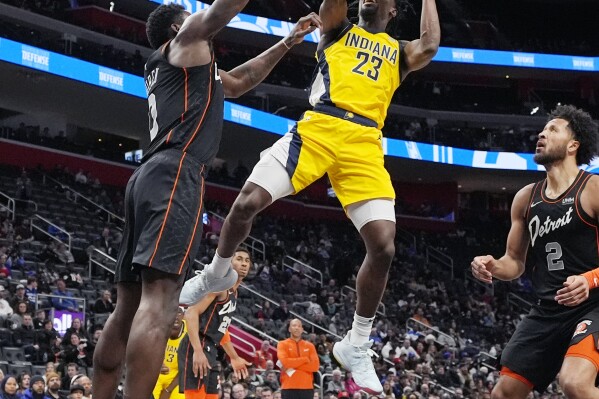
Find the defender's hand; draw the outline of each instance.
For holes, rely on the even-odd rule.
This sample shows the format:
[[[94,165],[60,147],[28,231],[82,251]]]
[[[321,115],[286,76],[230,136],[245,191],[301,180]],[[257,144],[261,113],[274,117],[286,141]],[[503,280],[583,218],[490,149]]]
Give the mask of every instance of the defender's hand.
[[[244,379],[248,377],[248,373],[247,366],[251,366],[253,364],[250,362],[248,362],[244,359],[240,357],[237,358],[229,360],[231,361],[231,365],[233,369],[234,375],[239,379]]]
[[[558,303],[567,306],[575,306],[587,300],[589,296],[589,287],[587,279],[584,276],[578,275],[568,277],[566,281],[563,284],[564,288],[558,290],[555,299]]]
[[[492,275],[492,271],[494,267],[495,259],[492,255],[487,255],[485,256],[481,256],[475,257],[471,263],[471,269],[473,276],[477,279],[486,283],[491,284],[493,276]]]
[[[285,44],[289,47],[302,42],[305,36],[313,32],[317,29],[322,29],[322,23],[320,18],[317,14],[313,12],[304,17],[300,18],[289,34],[283,39]]]
[[[209,371],[211,367],[207,358],[202,350],[196,351],[194,349],[193,360],[193,372],[195,377],[199,377],[201,379],[206,376],[208,376]]]
[[[170,372],[170,368],[164,364],[162,364],[160,372],[162,374],[168,374]]]

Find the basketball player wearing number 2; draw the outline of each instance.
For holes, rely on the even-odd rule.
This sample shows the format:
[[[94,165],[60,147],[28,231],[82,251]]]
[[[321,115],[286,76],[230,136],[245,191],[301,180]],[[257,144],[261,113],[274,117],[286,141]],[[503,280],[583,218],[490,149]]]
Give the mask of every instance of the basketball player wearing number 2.
[[[589,114],[572,106],[561,105],[553,111],[547,124],[539,135],[534,160],[546,169],[546,178],[542,181],[526,186],[515,195],[511,211],[511,228],[508,236],[506,254],[498,260],[489,255],[475,257],[471,264],[472,273],[479,280],[491,284],[493,278],[505,281],[513,280],[523,275],[529,244],[531,249],[533,290],[538,299],[528,315],[521,321],[501,356],[501,376],[492,393],[492,398],[525,399],[533,388],[542,393],[559,372],[559,383],[569,399],[586,399],[599,398],[599,390],[595,386],[599,365],[599,270],[598,240],[599,212],[599,177],[580,170],[579,166],[590,162],[596,154],[598,127]]]

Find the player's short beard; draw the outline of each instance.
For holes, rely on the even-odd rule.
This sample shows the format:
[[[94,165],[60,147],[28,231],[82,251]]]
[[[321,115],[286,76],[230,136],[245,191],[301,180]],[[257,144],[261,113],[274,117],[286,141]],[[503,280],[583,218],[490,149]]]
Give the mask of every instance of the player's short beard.
[[[536,164],[546,166],[565,159],[567,152],[567,145],[565,144],[557,148],[552,151],[546,151],[543,153],[536,153],[533,157],[533,159]]]
[[[367,8],[361,8],[359,12],[359,15],[362,20],[367,21],[371,21],[375,19],[378,11],[378,7],[381,5],[377,3],[377,7]]]

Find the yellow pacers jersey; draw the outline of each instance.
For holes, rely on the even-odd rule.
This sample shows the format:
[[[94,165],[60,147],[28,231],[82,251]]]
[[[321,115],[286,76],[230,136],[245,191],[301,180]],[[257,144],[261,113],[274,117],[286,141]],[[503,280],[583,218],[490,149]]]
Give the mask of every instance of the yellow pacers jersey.
[[[182,320],[183,326],[182,332],[178,338],[174,339],[169,339],[165,351],[165,355],[163,363],[169,368],[169,374],[164,376],[168,379],[168,377],[174,377],[178,372],[178,356],[177,354],[180,342],[187,333],[186,325],[184,320]]]
[[[169,369],[169,374],[159,374],[156,384],[153,391],[153,398],[156,399],[160,398],[161,393],[170,386],[173,381],[178,375],[178,355],[177,353],[180,342],[187,334],[186,324],[184,320],[182,320],[183,326],[181,333],[176,339],[169,339],[165,350],[165,354],[163,362]],[[185,399],[184,393],[179,393],[178,387],[175,387],[169,396],[169,399]]]
[[[380,130],[383,126],[389,105],[395,90],[400,86],[400,62],[401,50],[400,43],[385,33],[372,34],[355,25],[351,24],[340,33],[336,41],[317,53],[318,65],[311,89],[310,102],[314,107],[320,103],[334,106],[363,116],[375,121]]]

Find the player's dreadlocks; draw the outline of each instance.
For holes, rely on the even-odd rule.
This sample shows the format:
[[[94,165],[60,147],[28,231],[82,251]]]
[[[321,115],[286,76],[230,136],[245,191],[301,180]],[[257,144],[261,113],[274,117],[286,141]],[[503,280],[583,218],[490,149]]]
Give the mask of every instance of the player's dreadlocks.
[[[185,8],[179,5],[173,3],[168,5],[162,5],[157,8],[150,14],[146,23],[146,33],[150,44],[152,48],[157,49],[169,40],[173,38],[174,33],[171,28],[171,24],[181,23],[184,14]]]
[[[405,18],[406,15],[409,10],[415,15],[417,15],[410,1],[408,0],[395,0],[397,12],[396,16],[390,20],[386,28],[386,32],[392,37],[399,40],[400,30],[400,21]],[[354,0],[349,3],[348,8],[348,19],[353,23],[357,23],[359,18],[358,12],[359,8],[359,0]]]
[[[571,105],[559,105],[549,114],[549,120],[556,119],[563,119],[567,121],[569,129],[572,131],[574,139],[580,143],[576,156],[577,165],[588,164],[597,153],[597,145],[598,125],[588,113]]]

